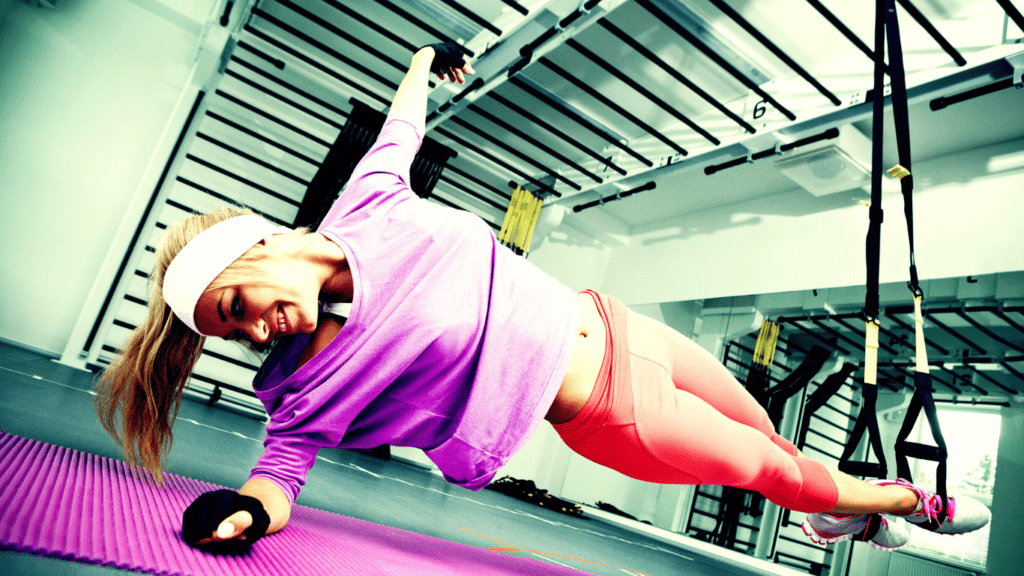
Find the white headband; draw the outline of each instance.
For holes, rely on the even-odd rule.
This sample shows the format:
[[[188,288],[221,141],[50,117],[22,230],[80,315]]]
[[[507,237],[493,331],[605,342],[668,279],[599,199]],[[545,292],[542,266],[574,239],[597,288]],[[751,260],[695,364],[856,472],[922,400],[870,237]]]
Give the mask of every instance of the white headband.
[[[195,308],[201,295],[217,276],[253,246],[268,236],[290,232],[291,228],[275,226],[260,216],[254,215],[231,217],[205,230],[188,242],[168,266],[164,278],[162,291],[165,300],[177,317],[195,332],[204,335],[196,326],[194,316]]]

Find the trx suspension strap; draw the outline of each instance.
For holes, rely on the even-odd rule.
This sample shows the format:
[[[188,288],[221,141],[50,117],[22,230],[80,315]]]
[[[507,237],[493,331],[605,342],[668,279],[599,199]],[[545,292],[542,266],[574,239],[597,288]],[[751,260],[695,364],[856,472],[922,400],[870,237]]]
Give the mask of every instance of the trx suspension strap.
[[[945,520],[948,501],[946,488],[947,452],[939,424],[932,394],[933,388],[926,353],[921,306],[923,294],[919,284],[914,253],[912,200],[913,178],[911,173],[909,127],[906,86],[895,4],[895,0],[876,0],[879,11],[884,7],[884,17],[876,16],[876,25],[884,28],[888,46],[894,123],[900,164],[887,172],[899,179],[904,199],[904,210],[907,224],[910,253],[910,279],[908,286],[914,299],[916,351],[915,391],[896,442],[897,472],[899,477],[912,481],[908,456],[937,462],[937,493],[943,500],[942,511],[930,528],[935,529]],[[873,167],[871,221],[868,239],[868,294],[865,315],[868,322],[865,368],[865,384],[868,380],[869,363],[873,381],[877,364],[879,231],[882,218],[881,207],[882,90],[880,69],[883,37],[876,29],[876,57],[873,136]],[[936,447],[906,441],[923,407]],[[873,405],[867,426],[874,426],[873,433],[878,434]],[[843,459],[848,459],[856,445],[852,436]],[[885,475],[884,459],[876,449],[879,458],[881,477]],[[872,404],[878,388],[871,386]],[[869,387],[865,385],[865,398]]]
[[[912,481],[908,457],[937,462],[936,492],[943,500],[942,510],[928,528],[934,530],[945,520],[948,507],[948,497],[946,487],[947,463],[947,450],[940,427],[933,397],[933,386],[928,363],[923,328],[922,302],[923,292],[919,284],[914,252],[913,216],[912,205],[913,179],[911,172],[910,138],[905,78],[895,6],[895,0],[886,0],[886,28],[889,47],[893,113],[899,160],[900,164],[888,171],[890,175],[899,179],[904,199],[904,210],[908,233],[910,256],[910,279],[908,286],[913,296],[915,313],[915,347],[916,351],[915,390],[896,441],[895,450],[898,477]],[[917,421],[923,407],[936,446],[906,441]]]
[[[872,181],[871,202],[869,206],[869,227],[866,243],[867,280],[865,306],[863,313],[866,324],[864,372],[861,409],[838,465],[840,470],[852,475],[885,478],[887,474],[886,464],[876,417],[878,336],[880,327],[879,312],[879,288],[880,234],[883,217],[881,187],[884,98],[884,62],[887,0],[876,0],[874,88],[873,92],[872,167]],[[866,461],[857,462],[850,460],[859,445],[866,428],[870,445],[878,463]],[[896,70],[891,70],[892,77],[897,76]],[[890,51],[894,47],[890,41]],[[894,93],[893,102],[897,100]]]

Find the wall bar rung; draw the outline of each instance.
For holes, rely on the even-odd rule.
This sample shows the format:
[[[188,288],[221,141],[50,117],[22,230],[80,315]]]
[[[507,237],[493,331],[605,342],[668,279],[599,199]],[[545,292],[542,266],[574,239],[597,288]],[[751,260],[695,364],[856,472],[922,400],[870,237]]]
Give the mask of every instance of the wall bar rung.
[[[284,70],[286,65],[284,61],[274,57],[262,50],[261,50],[242,40],[238,42],[237,47],[240,47],[248,51],[259,58],[269,63],[276,68],[280,70]],[[236,56],[232,56],[232,60],[236,60]]]
[[[959,374],[952,369],[942,366],[942,371],[950,374],[954,377],[954,382],[960,381],[976,390],[980,393],[985,396],[989,395],[988,391],[985,390],[974,384],[969,376]]]
[[[466,209],[435,194],[431,194],[429,200],[437,201],[451,208],[473,214],[473,212]],[[494,229],[500,231],[501,226],[494,223],[486,219],[482,218],[480,219],[482,220]]]
[[[529,155],[522,152],[493,135],[467,121],[456,116],[451,118],[451,121],[487,140],[510,153],[525,162],[543,171],[549,175],[577,190],[583,190],[580,185],[558,173],[557,170],[552,170],[541,163],[535,160]]]
[[[386,105],[390,105],[390,100],[382,96],[371,90],[362,84],[351,79],[321,62],[296,50],[290,46],[250,26],[246,26],[246,30],[255,36],[332,77],[361,92],[367,96],[380,102]],[[397,84],[392,88],[397,90]]]
[[[907,323],[899,319],[896,313],[891,312],[887,307],[885,312],[887,317],[903,328],[911,333],[915,332],[914,327]],[[943,355],[949,355],[950,351],[937,344],[929,338],[925,337],[926,346],[930,346]]]
[[[239,201],[228,197],[187,178],[178,175],[175,180],[207,194],[221,201],[232,205],[250,209],[269,220],[283,226],[290,226],[291,222],[287,222]],[[165,202],[180,209],[188,211],[190,214],[199,212],[169,199]]]
[[[848,343],[856,349],[863,344],[854,341],[837,330],[826,325],[821,320],[810,319],[810,322],[829,333],[835,336],[841,340]]]
[[[374,0],[375,2],[404,19],[415,26],[441,40],[447,42],[456,42],[455,40],[437,29],[424,22],[415,16],[388,0]],[[471,57],[475,57],[475,53],[459,43],[461,50]]]
[[[487,95],[506,108],[513,111],[578,149],[622,175],[628,174],[625,170],[611,162],[609,158],[603,157],[599,154],[588,148],[574,139],[563,130],[558,130],[543,120],[522,108],[505,98],[491,91]]]
[[[565,17],[556,25],[551,27],[532,41],[520,49],[520,55],[523,57],[511,67],[508,72],[508,76],[512,76],[518,73],[529,64],[535,50],[552,38],[560,33],[587,12],[602,1],[600,0],[588,0],[584,5]]]
[[[756,134],[756,129],[684,76],[677,70],[622,30],[604,18],[597,23],[674,78],[742,127],[749,133]]]
[[[900,5],[922,26],[954,61],[958,66],[962,66],[966,65],[967,61],[923,14],[908,0],[897,0]]]
[[[1024,352],[1024,348],[1005,339],[996,334],[966,314],[964,310],[959,310],[957,315],[993,340],[1003,345],[1021,352]]]
[[[268,145],[273,146],[297,158],[315,166],[319,166],[321,162],[315,159],[300,153],[268,137],[254,131],[214,112],[207,111],[206,116],[218,121],[260,141]]]
[[[1008,362],[1004,361],[999,363],[1000,366],[1011,374],[1019,379],[1024,383],[1024,374],[1018,371],[1011,366],[1010,366]]]
[[[679,111],[674,106],[670,105],[659,97],[651,92],[617,68],[613,66],[574,39],[567,39],[566,44],[636,91],[665,111],[688,126],[716,146],[720,144],[719,140]]]
[[[563,114],[633,157],[648,167],[653,167],[653,163],[595,126],[574,111],[549,97],[520,79],[512,77],[508,81],[514,85],[525,91]]]
[[[709,0],[724,13],[787,65],[805,79],[836,106],[841,105],[842,101],[826,88],[797,63],[745,19],[737,12],[721,0]]]
[[[682,155],[688,155],[687,151],[652,127],[641,120],[599,92],[589,85],[557,65],[546,57],[541,57],[538,62],[568,81],[578,88],[661,141]]]
[[[498,36],[502,36],[503,32],[492,24],[471,10],[463,6],[454,0],[439,0],[444,4],[450,7],[482,27]]]
[[[866,44],[837,17],[818,0],[808,0],[808,2],[813,7],[829,22],[870,59],[874,63],[875,57],[873,50]],[[888,66],[883,64],[883,72],[888,75]]]
[[[849,355],[851,354],[851,352],[843,348],[836,343],[830,342],[819,334],[801,324],[799,320],[794,319],[789,324],[808,334],[819,340],[827,346],[839,351],[844,354]]]
[[[1005,89],[1014,86],[1013,78],[1007,78],[984,86],[946,97],[940,97],[935,99],[930,102],[930,109],[933,111],[941,110],[951,105],[955,104]]]
[[[469,106],[469,109],[503,128],[509,132],[516,135],[529,143],[577,170],[598,183],[603,182],[603,179],[560,153],[540,142],[534,138],[478,106],[474,104]]]
[[[577,205],[573,207],[573,212],[577,213],[583,210],[617,200],[623,199],[634,194],[653,189],[656,187],[656,183],[652,181],[629,190],[605,197],[599,200]]]
[[[348,42],[394,68],[404,73],[409,66],[405,63],[399,62],[391,58],[382,52],[349,34],[340,28],[321,17],[299,6],[290,0],[276,0],[277,4],[289,9],[324,29]],[[256,9],[254,12],[263,17],[266,12]]]
[[[499,189],[470,174],[454,165],[449,164],[445,166],[445,171],[451,171],[479,185],[492,191],[507,200],[511,200],[511,195],[505,193]]]
[[[455,181],[443,174],[440,174],[439,179],[481,201],[486,203],[503,212],[507,210],[507,206],[503,206],[492,200],[483,196],[464,185]]]
[[[561,194],[553,190],[539,181],[497,157],[491,154],[450,132],[442,128],[438,127],[434,131],[482,157],[487,159],[528,181],[539,189],[557,196],[561,196]]]
[[[1024,334],[1024,326],[1022,326],[1004,314],[1001,309],[997,308],[989,311],[999,318],[1018,331]]]
[[[344,55],[334,49],[260,9],[254,9],[253,14],[287,32],[336,59],[376,80],[392,90],[397,90],[398,84],[388,79],[367,67]]]
[[[266,71],[248,62],[237,55],[232,55],[231,61],[236,62],[242,66],[260,75],[316,104],[329,110],[343,117],[347,118],[348,112],[333,104],[306,91],[291,83],[281,79]],[[248,50],[254,49],[249,45],[243,42],[238,45]],[[317,114],[312,115],[319,117]]]
[[[1021,393],[1008,387],[999,382],[984,372],[972,366],[965,366],[974,374],[981,377],[1002,390],[1010,394],[1015,396]]]
[[[703,53],[737,80],[753,91],[777,109],[790,120],[795,120],[796,116],[734,67],[727,62],[719,55],[682,26],[654,5],[648,0],[635,0],[639,4],[664,24],[684,38],[692,45]]]
[[[330,148],[330,143],[318,137],[292,125],[228,93],[222,90],[218,89],[215,94],[233,103],[284,127],[295,133],[300,135],[320,145]]]
[[[259,84],[251,79],[244,76],[233,70],[229,69],[225,71],[225,75],[232,77],[249,86],[303,113],[339,130],[342,128],[342,124],[315,111],[297,102],[266,87]],[[343,113],[343,116],[347,117],[348,113]]]
[[[308,188],[309,182],[289,172],[271,164],[202,132],[196,134],[197,138],[207,141],[224,150],[280,175]],[[290,199],[286,201],[292,202]]]
[[[343,3],[336,0],[323,0],[325,3],[388,39],[412,52],[416,51],[418,47],[383,26],[364,16],[357,11],[347,7]]]
[[[1012,4],[1011,0],[996,0],[1006,13],[1009,18],[1024,32],[1024,15]]]
[[[965,344],[969,346],[982,355],[988,355],[988,353],[982,348],[973,342],[969,340],[950,328],[945,324],[937,319],[935,312],[929,311],[927,315],[927,320],[931,322],[943,330],[956,338]]]
[[[505,4],[510,7],[514,9],[521,14],[525,16],[529,14],[529,10],[514,0],[500,0]]]
[[[772,156],[778,153],[787,151],[824,140],[836,138],[839,136],[839,128],[830,128],[821,133],[789,143],[780,145],[778,148],[771,148],[745,156],[739,157],[732,160],[719,164],[705,167],[704,171],[706,175],[711,175],[726,169],[742,165],[757,160]]]

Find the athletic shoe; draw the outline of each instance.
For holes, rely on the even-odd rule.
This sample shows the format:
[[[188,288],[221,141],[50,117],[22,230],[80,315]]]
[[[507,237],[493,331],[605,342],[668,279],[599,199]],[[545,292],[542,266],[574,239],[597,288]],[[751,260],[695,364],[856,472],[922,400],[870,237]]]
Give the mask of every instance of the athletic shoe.
[[[898,479],[894,481],[874,480],[870,482],[879,486],[896,485],[912,490],[918,494],[919,502],[916,511],[901,517],[920,527],[940,534],[960,534],[977,530],[988,524],[991,518],[991,512],[983,503],[966,496],[950,496],[948,509],[944,517],[940,518],[943,508],[943,502],[940,496],[915,486],[906,480]]]
[[[840,517],[825,513],[808,514],[803,524],[803,531],[816,544],[825,545],[853,539],[869,542],[874,548],[885,551],[892,551],[905,545],[909,539],[909,534],[905,527],[890,522],[878,514],[864,514],[847,517]]]

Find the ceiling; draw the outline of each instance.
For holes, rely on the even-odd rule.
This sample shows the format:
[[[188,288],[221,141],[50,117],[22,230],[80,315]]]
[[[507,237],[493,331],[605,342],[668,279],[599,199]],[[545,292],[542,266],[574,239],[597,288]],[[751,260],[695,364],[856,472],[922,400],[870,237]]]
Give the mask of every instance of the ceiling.
[[[501,210],[462,191],[468,185],[502,207],[511,180],[538,191],[553,190],[546,202],[570,207],[655,181],[657,188],[597,208],[632,230],[647,230],[672,217],[791,190],[798,186],[772,168],[770,159],[707,177],[701,168],[836,126],[851,125],[870,134],[869,105],[849,103],[873,86],[868,44],[873,44],[874,10],[869,3],[791,0],[605,0],[601,1],[419,0],[398,3],[385,0],[268,0],[258,3],[248,25],[312,58],[320,69],[294,59],[259,37],[248,41],[285,64],[274,73],[297,76],[296,84],[344,104],[352,96],[384,110],[414,50],[424,44],[451,39],[465,46],[478,73],[475,84],[434,86],[430,98],[429,135],[460,152],[434,194],[500,224]],[[996,0],[921,0],[901,3],[898,12],[912,106],[911,129],[915,161],[1024,137],[1024,114],[1006,114],[1007,110],[1024,109],[1024,90],[1003,90],[932,113],[930,100],[1012,74],[1012,66],[991,67],[1002,55],[1021,51],[1011,43],[1022,35]],[[906,9],[915,7],[955,48],[947,53]],[[832,208],[836,201],[807,194],[808,210]],[[754,120],[754,103],[772,95],[779,106],[765,105],[766,115]],[[890,126],[885,150],[895,150]],[[822,88],[800,77],[799,67]],[[490,186],[466,180],[468,173]]]

